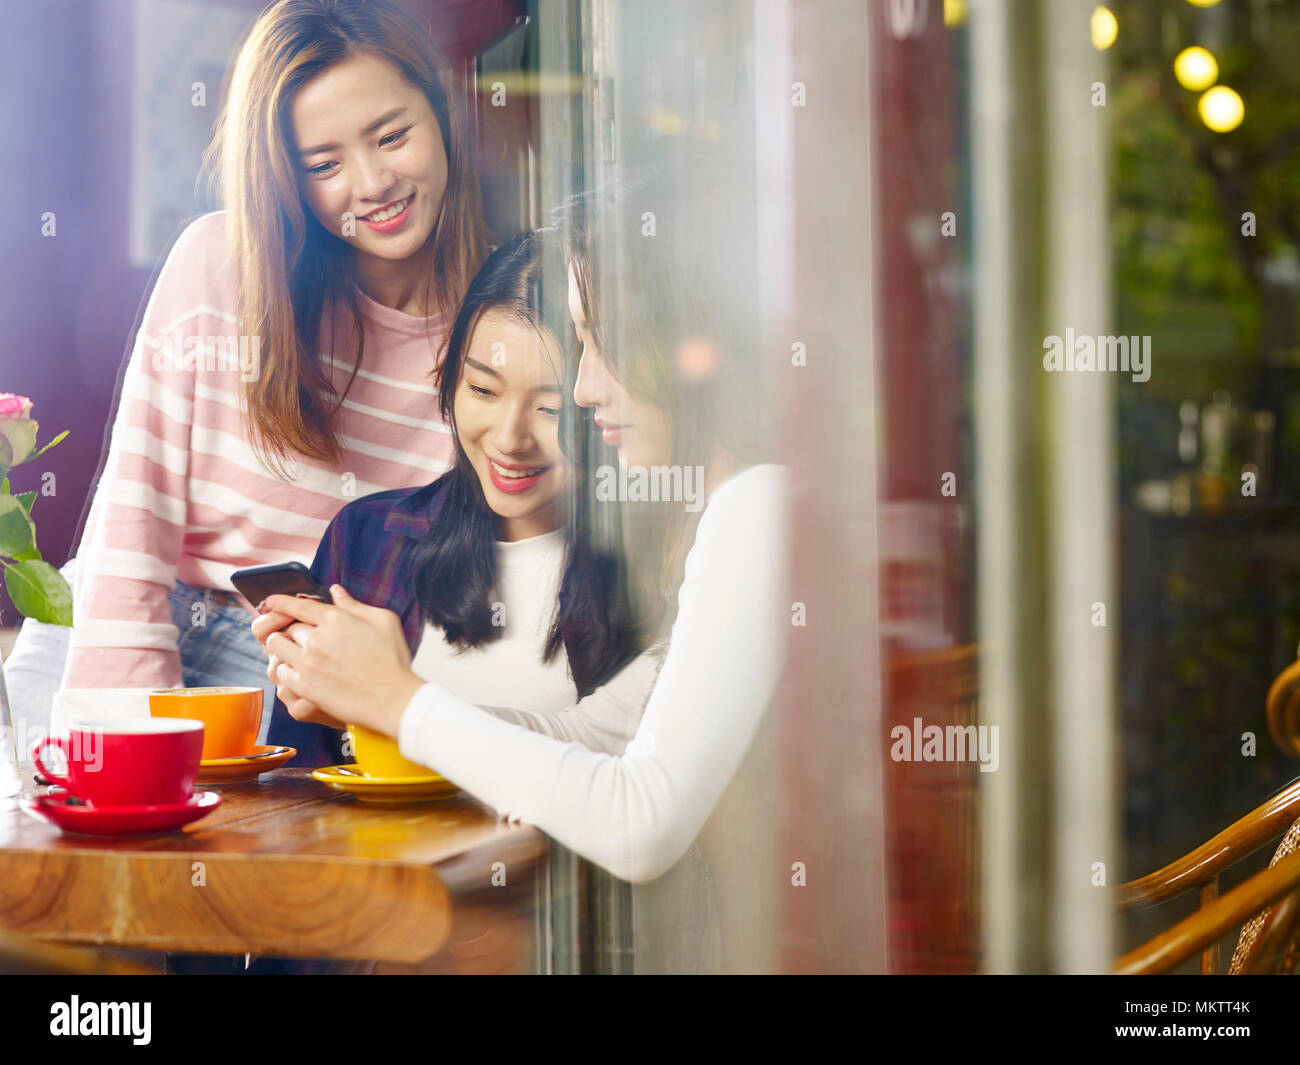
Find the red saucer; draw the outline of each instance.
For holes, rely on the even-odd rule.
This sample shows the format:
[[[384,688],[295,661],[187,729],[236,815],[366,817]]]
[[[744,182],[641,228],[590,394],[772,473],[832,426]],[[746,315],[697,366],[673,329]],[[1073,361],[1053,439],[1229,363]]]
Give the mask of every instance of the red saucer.
[[[68,803],[69,794],[61,788],[51,788],[49,793],[23,797],[20,802],[22,809],[30,815],[59,827],[63,832],[96,835],[113,835],[168,832],[205,816],[221,804],[221,796],[214,792],[196,792],[186,802],[173,804],[101,807]]]

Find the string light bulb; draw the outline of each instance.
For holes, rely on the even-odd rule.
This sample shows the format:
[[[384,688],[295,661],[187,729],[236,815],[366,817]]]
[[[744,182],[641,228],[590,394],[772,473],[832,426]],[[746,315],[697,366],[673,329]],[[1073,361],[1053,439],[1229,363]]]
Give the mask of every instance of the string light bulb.
[[[1219,70],[1217,60],[1208,50],[1198,46],[1190,46],[1179,53],[1174,62],[1174,73],[1180,85],[1191,91],[1202,91],[1210,87],[1217,81]]]
[[[1105,5],[1098,5],[1092,13],[1090,27],[1093,46],[1099,51],[1103,51],[1109,48],[1117,38],[1118,26],[1116,16]]]
[[[1216,132],[1226,133],[1240,125],[1244,117],[1244,104],[1240,95],[1227,86],[1218,85],[1210,89],[1201,96],[1198,105],[1198,112],[1205,125]]]

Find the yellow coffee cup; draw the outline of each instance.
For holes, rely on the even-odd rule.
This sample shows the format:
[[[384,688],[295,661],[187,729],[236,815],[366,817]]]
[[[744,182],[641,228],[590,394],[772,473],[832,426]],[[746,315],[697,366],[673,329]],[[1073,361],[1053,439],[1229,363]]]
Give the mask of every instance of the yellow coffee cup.
[[[260,687],[198,687],[158,690],[148,693],[151,716],[201,720],[205,725],[202,760],[237,757],[251,754],[257,742],[264,706],[264,692]]]
[[[397,741],[364,726],[348,725],[347,732],[350,738],[357,769],[370,777],[397,778],[438,776],[433,771],[402,756]]]

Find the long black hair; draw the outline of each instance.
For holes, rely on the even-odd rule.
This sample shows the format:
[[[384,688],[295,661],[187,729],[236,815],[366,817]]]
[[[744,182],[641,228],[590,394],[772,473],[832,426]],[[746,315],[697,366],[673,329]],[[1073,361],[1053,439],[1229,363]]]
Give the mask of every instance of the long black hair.
[[[590,191],[575,196],[554,213],[585,319],[606,366],[628,391],[666,414],[670,431],[669,466],[705,468],[718,450],[730,455],[740,468],[767,460],[773,448],[768,423],[753,415],[760,410],[761,380],[756,370],[760,314],[752,304],[727,293],[750,291],[731,278],[721,279],[707,270],[711,259],[683,212],[660,208],[657,233],[652,239],[640,234],[640,215],[645,202],[675,203],[675,197],[660,195],[673,175],[647,171],[636,183],[600,194]],[[631,502],[617,508],[619,551],[635,578],[631,594],[650,643],[668,635],[676,615],[677,596],[702,512],[659,502]],[[591,505],[591,492],[577,501]]]
[[[427,533],[413,554],[414,582],[423,620],[441,628],[448,643],[461,648],[479,647],[501,637],[503,628],[493,624],[493,592],[496,582],[495,540],[498,517],[486,503],[478,476],[456,435],[456,463],[439,481],[444,497]],[[632,606],[624,564],[619,551],[596,547],[580,507],[566,525],[566,558],[555,617],[541,657],[548,662],[567,647],[570,672],[580,697],[609,679],[642,650],[646,641]],[[571,347],[572,327],[567,314],[567,269],[559,236],[547,229],[521,234],[492,253],[471,282],[453,325],[440,375],[439,406],[443,419],[455,430],[455,399],[471,337],[484,312],[506,313],[566,349]],[[584,456],[591,454],[592,418],[572,403],[575,359],[563,358],[564,395],[559,426],[560,448],[574,465],[578,492],[585,492]]]

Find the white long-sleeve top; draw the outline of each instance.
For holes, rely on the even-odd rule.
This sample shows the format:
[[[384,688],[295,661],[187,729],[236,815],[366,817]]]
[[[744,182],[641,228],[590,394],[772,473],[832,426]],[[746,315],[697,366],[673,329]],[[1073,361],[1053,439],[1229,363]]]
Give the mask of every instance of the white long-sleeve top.
[[[563,650],[549,663],[541,658],[555,613],[565,557],[565,535],[562,529],[520,541],[496,543],[497,580],[493,593],[503,631],[497,640],[468,650],[449,645],[441,629],[427,622],[411,666],[412,672],[462,700],[481,707],[500,718],[558,739],[582,743],[591,749],[613,754],[621,753],[634,735],[661,661],[652,650],[641,654],[600,690],[600,697],[579,700]]]
[[[401,715],[398,738],[403,755],[444,775],[510,819],[530,822],[571,850],[628,881],[647,884],[671,868],[690,847],[741,762],[765,710],[781,669],[787,611],[784,599],[787,473],[783,467],[761,464],[731,477],[712,492],[687,558],[668,650],[635,734],[621,755],[606,753],[538,731],[537,714],[525,730],[428,682],[416,692]],[[565,713],[600,722],[624,684],[635,688],[625,671]],[[628,669],[649,669],[645,655]]]

